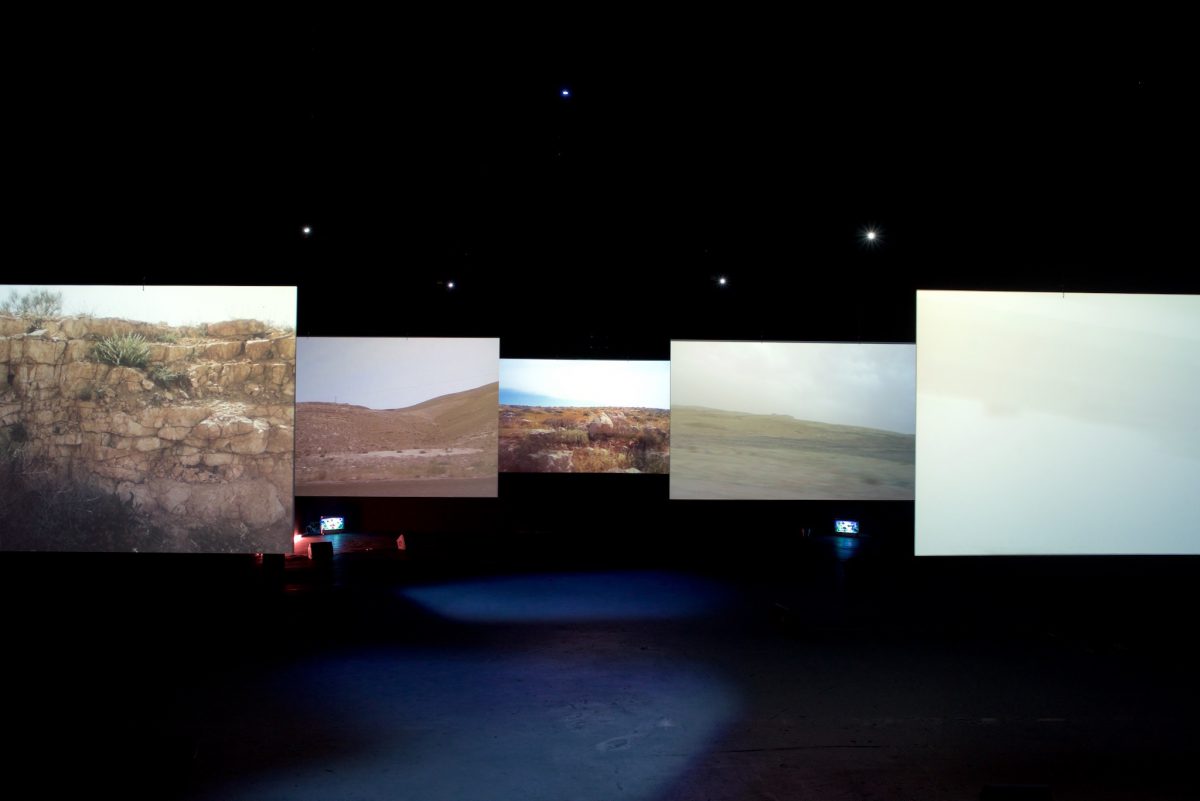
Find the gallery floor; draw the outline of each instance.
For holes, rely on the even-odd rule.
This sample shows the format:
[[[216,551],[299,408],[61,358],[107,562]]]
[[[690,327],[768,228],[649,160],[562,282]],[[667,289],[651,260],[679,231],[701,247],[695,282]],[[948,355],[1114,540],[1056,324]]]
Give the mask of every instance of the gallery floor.
[[[416,801],[704,800],[1053,798],[1059,801],[1194,799],[1198,789],[1195,724],[1200,707],[1192,631],[1111,623],[1064,625],[1065,617],[1023,603],[940,597],[946,587],[863,592],[836,556],[792,576],[655,568],[505,572],[415,571],[410,559],[342,549],[329,573],[290,570],[286,591],[256,585],[250,568],[231,594],[205,583],[120,586],[96,576],[105,566],[91,561],[58,587],[18,580],[5,593],[10,620],[6,664],[10,787],[34,788],[19,797],[52,798],[83,790],[126,797],[247,800],[412,799]]]

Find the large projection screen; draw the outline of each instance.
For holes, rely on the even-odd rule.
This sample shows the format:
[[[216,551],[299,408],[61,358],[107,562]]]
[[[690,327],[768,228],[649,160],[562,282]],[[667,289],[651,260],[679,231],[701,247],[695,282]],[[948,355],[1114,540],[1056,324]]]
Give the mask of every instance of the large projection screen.
[[[301,337],[298,344],[296,431],[296,494],[303,496],[409,497],[497,497],[497,461],[499,345],[498,338],[377,338]]]
[[[17,550],[221,553],[289,552],[292,546],[296,288],[288,286],[42,286],[0,286],[0,547]]]
[[[1015,555],[1198,554],[1200,544],[1200,296],[1001,292],[919,291],[917,297],[918,378],[915,549],[918,555]]]
[[[915,346],[910,343],[671,341],[671,389],[674,455],[670,483],[671,499],[730,500],[912,500],[914,475],[915,377]]]
[[[500,363],[499,470],[508,473],[590,473],[663,474],[670,471],[670,363],[665,361],[536,359],[502,359]]]

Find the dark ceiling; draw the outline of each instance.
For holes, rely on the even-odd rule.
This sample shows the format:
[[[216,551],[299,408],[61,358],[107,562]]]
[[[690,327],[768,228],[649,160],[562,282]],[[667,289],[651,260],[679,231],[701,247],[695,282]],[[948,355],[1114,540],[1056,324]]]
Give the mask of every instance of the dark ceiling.
[[[373,20],[298,11],[270,19],[75,20],[69,31],[30,28],[31,44],[16,76],[16,235],[30,238],[19,279],[57,271],[56,282],[300,283],[302,333],[502,333],[525,339],[700,336],[911,339],[913,288],[932,287],[1197,292],[1197,280],[1179,269],[1186,255],[1181,204],[1193,181],[1182,171],[1191,136],[1177,78],[1122,43],[1088,54],[1054,38],[1036,49],[1025,39],[969,33],[918,41],[877,22],[867,34],[794,18],[715,21],[702,33],[646,25],[505,19],[476,25],[470,33],[413,19]],[[870,224],[883,234],[879,247],[866,248],[859,235]]]

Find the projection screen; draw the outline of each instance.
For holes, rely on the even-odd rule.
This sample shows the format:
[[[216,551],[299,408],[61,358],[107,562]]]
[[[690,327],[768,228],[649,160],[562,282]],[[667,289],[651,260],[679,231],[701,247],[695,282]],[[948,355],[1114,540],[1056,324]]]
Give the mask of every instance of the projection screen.
[[[915,346],[910,343],[671,341],[672,381],[673,457],[670,484],[671,499],[772,500],[912,500],[914,475],[915,377]]]
[[[379,338],[301,337],[298,346],[296,426],[296,494],[303,496],[411,497],[497,497],[497,422],[499,342],[498,338]]]
[[[535,359],[504,359],[500,360],[499,470],[510,473],[668,473],[670,456],[670,362],[646,361]]]
[[[256,553],[292,550],[296,288],[287,286],[43,286],[0,286],[0,465],[0,547],[15,550]]]
[[[1197,498],[1200,491],[1200,296],[999,292],[919,291],[917,298],[917,426],[915,548],[917,555],[1200,554]]]

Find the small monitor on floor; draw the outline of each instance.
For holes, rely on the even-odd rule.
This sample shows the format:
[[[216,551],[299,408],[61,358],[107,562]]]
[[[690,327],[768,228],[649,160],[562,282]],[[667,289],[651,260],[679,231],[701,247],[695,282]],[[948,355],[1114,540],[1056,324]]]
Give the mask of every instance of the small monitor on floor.
[[[344,517],[336,516],[329,517],[323,516],[320,519],[320,530],[322,533],[338,531],[343,531],[345,527]]]
[[[834,520],[834,533],[840,535],[858,535],[860,532],[858,521],[846,520]]]

